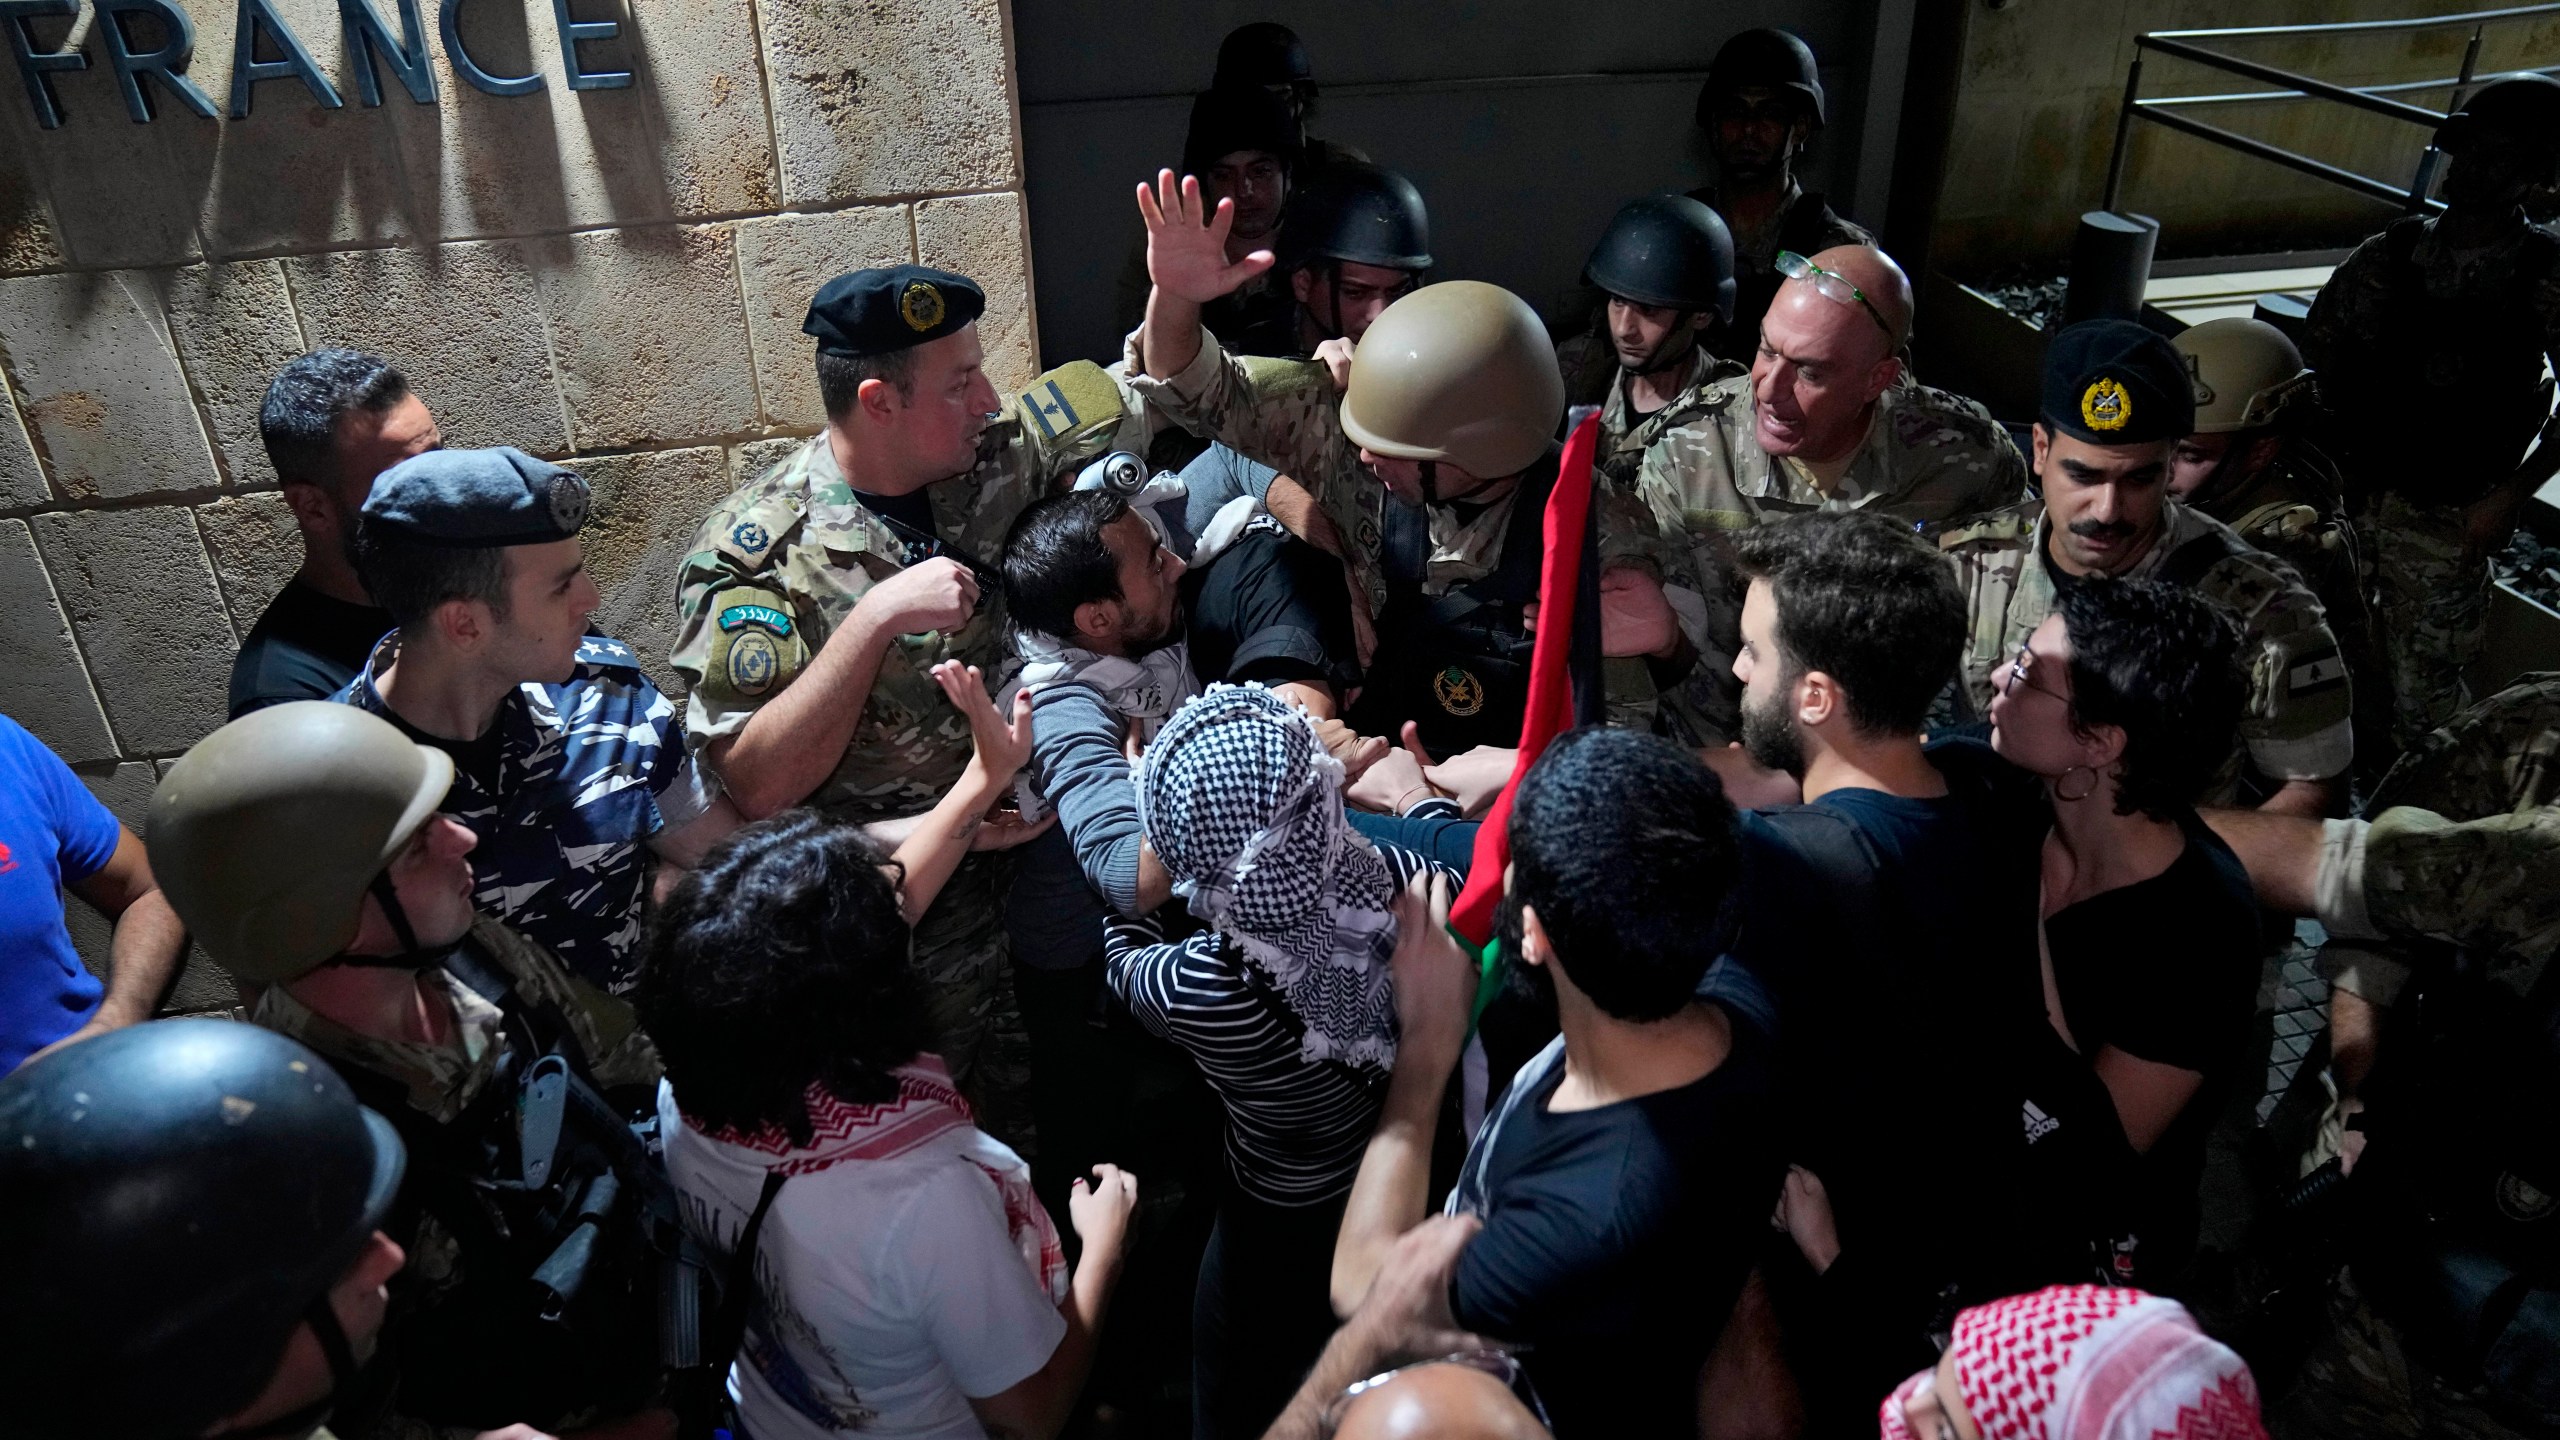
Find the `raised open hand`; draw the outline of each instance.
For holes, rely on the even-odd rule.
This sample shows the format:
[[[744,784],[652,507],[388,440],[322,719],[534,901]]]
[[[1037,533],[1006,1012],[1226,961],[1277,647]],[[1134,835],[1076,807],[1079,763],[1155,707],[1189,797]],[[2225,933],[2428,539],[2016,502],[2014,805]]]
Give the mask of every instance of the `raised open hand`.
[[[1270,250],[1255,250],[1236,262],[1228,261],[1226,243],[1233,221],[1233,202],[1222,199],[1212,209],[1205,205],[1197,177],[1184,176],[1177,184],[1173,170],[1162,170],[1154,182],[1137,186],[1137,202],[1148,233],[1148,267],[1151,280],[1160,290],[1198,305],[1225,296],[1273,266],[1275,258]]]

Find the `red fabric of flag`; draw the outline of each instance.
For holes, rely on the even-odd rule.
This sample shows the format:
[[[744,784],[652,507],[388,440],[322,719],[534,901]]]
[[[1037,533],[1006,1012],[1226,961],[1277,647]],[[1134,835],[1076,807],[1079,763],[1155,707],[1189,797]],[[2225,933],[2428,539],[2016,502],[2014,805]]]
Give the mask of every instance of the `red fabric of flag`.
[[[1549,742],[1577,724],[1574,650],[1578,630],[1596,637],[1596,616],[1576,616],[1577,601],[1586,596],[1583,569],[1592,549],[1589,535],[1599,423],[1596,409],[1582,416],[1564,445],[1557,479],[1544,512],[1544,546],[1539,605],[1523,727],[1514,769],[1479,830],[1468,881],[1451,909],[1450,928],[1480,947],[1490,942],[1509,858],[1507,827],[1514,791]],[[1592,654],[1580,657],[1586,667],[1600,663],[1595,644]]]

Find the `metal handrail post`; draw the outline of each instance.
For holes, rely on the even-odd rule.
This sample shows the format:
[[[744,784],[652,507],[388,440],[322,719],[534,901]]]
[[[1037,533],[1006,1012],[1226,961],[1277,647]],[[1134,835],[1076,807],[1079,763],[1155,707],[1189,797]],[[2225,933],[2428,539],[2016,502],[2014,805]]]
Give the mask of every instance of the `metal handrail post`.
[[[2127,158],[2143,66],[2141,51],[2138,45],[2129,68],[2128,80],[2120,106],[2118,122],[2105,185],[2102,208],[2110,213],[2117,210]]]
[[[2422,213],[2443,154],[2431,138],[2419,160],[2404,213]],[[2473,78],[2478,57],[2484,41],[2485,25],[2475,27],[2447,103],[2448,114],[2459,109],[2466,98],[2465,93]]]

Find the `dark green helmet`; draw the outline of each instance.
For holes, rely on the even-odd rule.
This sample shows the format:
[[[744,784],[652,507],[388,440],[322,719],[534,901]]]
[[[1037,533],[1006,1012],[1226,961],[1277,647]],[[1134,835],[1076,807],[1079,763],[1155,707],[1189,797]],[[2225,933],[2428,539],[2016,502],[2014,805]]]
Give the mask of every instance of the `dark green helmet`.
[[[1735,249],[1728,227],[1712,209],[1694,198],[1669,193],[1640,198],[1623,205],[1590,255],[1584,274],[1585,283],[1615,297],[1641,304],[1693,312],[1714,311],[1723,322],[1731,322],[1736,292]]]
[[[400,1188],[405,1150],[389,1123],[362,1106],[325,1060],[291,1040],[247,1023],[174,1019],[117,1030],[47,1056],[0,1080],[0,1390],[6,1390],[7,1434],[37,1440],[113,1435],[128,1440],[188,1440],[255,1401],[275,1374],[288,1340],[363,1252]]]
[[[1826,99],[1814,54],[1804,40],[1782,29],[1764,28],[1743,31],[1727,41],[1712,60],[1697,101],[1696,120],[1703,129],[1713,124],[1717,99],[1732,91],[1753,86],[1792,90],[1803,100],[1811,126],[1817,130],[1826,123]]]
[[[2438,128],[2434,143],[2448,154],[2459,154],[2466,146],[2483,139],[2534,149],[2548,155],[2560,155],[2560,81],[2530,72],[2492,80],[2471,94]]]
[[[1405,177],[1372,164],[1346,161],[1325,166],[1292,193],[1280,227],[1277,262],[1283,272],[1326,261],[1347,262],[1418,273],[1432,267],[1427,214],[1419,192]]]
[[[1267,21],[1248,23],[1230,32],[1221,42],[1212,79],[1212,88],[1234,85],[1265,86],[1312,84],[1312,67],[1301,39],[1286,25]]]

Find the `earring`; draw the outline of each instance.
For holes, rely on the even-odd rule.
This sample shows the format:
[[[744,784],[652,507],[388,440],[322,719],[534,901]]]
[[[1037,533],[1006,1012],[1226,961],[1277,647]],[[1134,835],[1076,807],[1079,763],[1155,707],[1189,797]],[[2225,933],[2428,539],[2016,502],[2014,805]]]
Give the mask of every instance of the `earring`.
[[[2071,802],[2083,800],[2094,794],[2099,785],[2099,774],[2093,767],[2074,765],[2067,768],[2057,779],[2054,792],[2056,799]],[[2076,772],[2088,776],[2087,784],[2074,793],[2069,788],[2070,776]]]

